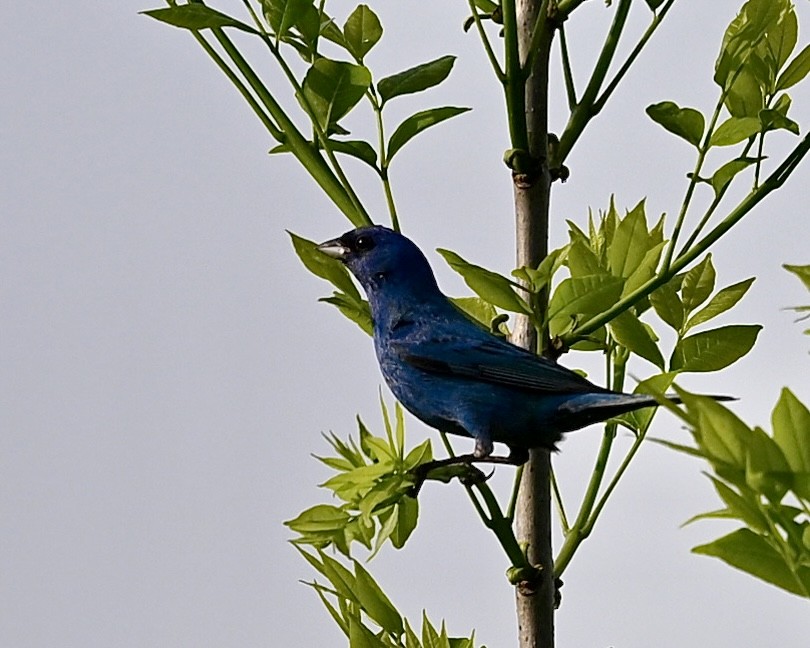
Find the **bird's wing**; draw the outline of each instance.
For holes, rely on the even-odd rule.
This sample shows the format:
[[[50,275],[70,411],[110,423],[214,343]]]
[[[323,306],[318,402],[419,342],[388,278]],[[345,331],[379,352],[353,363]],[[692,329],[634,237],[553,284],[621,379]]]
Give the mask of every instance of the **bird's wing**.
[[[543,358],[509,343],[487,335],[487,339],[436,339],[416,341],[391,341],[391,348],[402,361],[422,370],[432,373],[472,379],[534,392],[552,393],[577,393],[605,391],[578,374],[550,360]]]

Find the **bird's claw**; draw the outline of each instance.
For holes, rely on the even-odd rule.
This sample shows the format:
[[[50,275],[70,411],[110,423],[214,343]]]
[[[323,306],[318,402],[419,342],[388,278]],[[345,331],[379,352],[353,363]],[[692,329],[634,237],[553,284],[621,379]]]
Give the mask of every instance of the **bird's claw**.
[[[491,477],[473,465],[474,455],[463,455],[447,459],[430,461],[417,466],[412,472],[414,482],[407,494],[416,498],[427,478],[448,483],[454,478],[458,478],[464,485],[471,485],[484,482]]]

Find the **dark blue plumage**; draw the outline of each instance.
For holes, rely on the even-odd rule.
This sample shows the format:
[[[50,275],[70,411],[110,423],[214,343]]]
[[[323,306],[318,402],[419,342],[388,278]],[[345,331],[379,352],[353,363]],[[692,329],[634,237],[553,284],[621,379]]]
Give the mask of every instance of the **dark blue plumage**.
[[[610,392],[552,361],[535,355],[496,336],[466,316],[440,292],[428,262],[417,246],[403,235],[381,226],[359,228],[318,246],[321,251],[344,262],[365,289],[371,308],[376,355],[386,382],[402,405],[425,423],[441,431],[475,438],[474,459],[491,459],[493,441],[506,443],[512,452],[506,462],[521,463],[527,459],[529,447],[553,449],[562,434],[631,410],[657,405],[654,397]]]

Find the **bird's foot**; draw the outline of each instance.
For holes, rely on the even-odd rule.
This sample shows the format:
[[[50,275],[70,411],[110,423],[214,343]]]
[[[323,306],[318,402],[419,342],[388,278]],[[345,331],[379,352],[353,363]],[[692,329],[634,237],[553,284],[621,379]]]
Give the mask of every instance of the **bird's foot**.
[[[494,471],[488,475],[472,464],[477,463],[485,463],[511,465],[521,465],[527,462],[530,454],[527,449],[511,447],[509,456],[496,456],[480,453],[480,445],[476,443],[476,452],[449,458],[427,462],[420,465],[413,471],[414,483],[409,492],[412,497],[416,497],[425,481],[429,478],[447,483],[456,477],[465,485],[471,485],[483,483],[491,477]]]
[[[476,457],[472,454],[467,454],[445,459],[429,461],[418,466],[413,470],[414,483],[409,492],[409,496],[416,497],[427,478],[448,483],[455,477],[466,484],[481,483],[489,478],[481,470],[472,465]]]

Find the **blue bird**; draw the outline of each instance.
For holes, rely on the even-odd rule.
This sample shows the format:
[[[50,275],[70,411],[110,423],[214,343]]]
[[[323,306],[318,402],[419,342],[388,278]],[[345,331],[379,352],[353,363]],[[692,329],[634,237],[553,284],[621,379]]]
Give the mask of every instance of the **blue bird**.
[[[422,422],[441,431],[474,438],[474,452],[439,464],[484,461],[519,465],[527,461],[531,447],[553,450],[564,433],[634,410],[657,405],[654,396],[619,393],[598,386],[561,365],[516,346],[495,335],[464,314],[440,291],[428,262],[418,247],[406,237],[381,225],[355,229],[318,246],[320,252],[342,261],[358,280],[368,296],[372,318],[375,351],[384,379],[399,402]],[[493,442],[505,443],[511,451],[507,457],[493,456]]]

